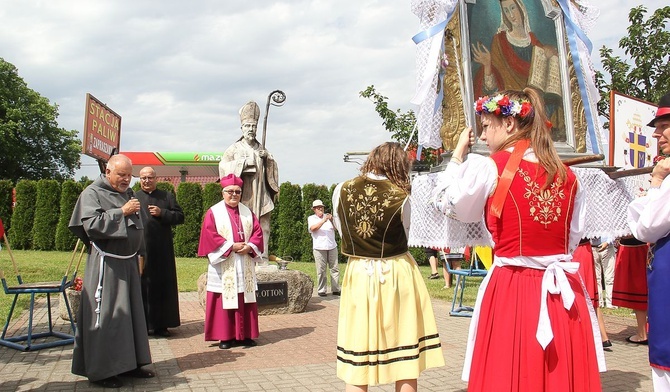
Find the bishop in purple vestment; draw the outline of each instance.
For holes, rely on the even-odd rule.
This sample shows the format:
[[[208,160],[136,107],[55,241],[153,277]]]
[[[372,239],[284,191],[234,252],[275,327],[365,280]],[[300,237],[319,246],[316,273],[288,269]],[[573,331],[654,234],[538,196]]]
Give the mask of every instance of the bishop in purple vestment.
[[[257,284],[255,272],[256,261],[260,261],[264,243],[263,233],[258,219],[249,208],[240,203],[243,181],[232,173],[221,179],[223,200],[212,207],[206,212],[202,227],[198,252],[198,256],[207,256],[209,263],[207,281],[207,293],[205,321],[205,341],[220,341],[219,345],[220,349],[228,349],[236,345],[255,346],[255,340],[259,335],[256,296]]]

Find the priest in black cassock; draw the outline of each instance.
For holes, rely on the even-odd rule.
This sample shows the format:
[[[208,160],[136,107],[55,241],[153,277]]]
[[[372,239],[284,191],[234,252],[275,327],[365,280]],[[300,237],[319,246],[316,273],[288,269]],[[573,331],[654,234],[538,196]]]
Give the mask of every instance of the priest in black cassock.
[[[89,252],[86,266],[80,306],[78,310],[74,349],[72,356],[72,373],[87,377],[93,383],[106,388],[119,388],[124,384],[118,376],[144,378],[154,377],[154,373],[140,367],[152,363],[142,301],[138,257],[144,254],[144,220],[149,219],[140,208],[140,202],[127,191],[132,175],[132,162],[125,155],[114,155],[109,159],[105,175],[98,178],[80,194],[69,223],[70,230],[87,245]]]
[[[147,324],[147,328],[157,336],[167,337],[171,334],[168,329],[178,327],[180,323],[178,289],[173,240],[172,226],[184,223],[184,214],[172,193],[157,189],[157,180],[155,170],[151,167],[145,167],[139,172],[141,189],[136,194],[144,210],[148,213],[149,217],[145,224],[145,231],[146,257],[142,274],[142,292]]]

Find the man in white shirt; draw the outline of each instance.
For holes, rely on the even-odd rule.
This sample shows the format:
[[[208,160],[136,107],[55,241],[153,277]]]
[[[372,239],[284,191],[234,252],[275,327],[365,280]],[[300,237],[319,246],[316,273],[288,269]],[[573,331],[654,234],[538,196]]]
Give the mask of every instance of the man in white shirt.
[[[334,227],[332,223],[332,216],[330,213],[326,214],[324,205],[322,201],[318,199],[312,203],[312,209],[315,214],[308,217],[308,230],[312,236],[313,240],[313,253],[315,261],[317,274],[317,290],[319,296],[324,297],[327,295],[327,285],[326,266],[330,269],[332,295],[340,296],[338,259],[337,244],[335,240]]]

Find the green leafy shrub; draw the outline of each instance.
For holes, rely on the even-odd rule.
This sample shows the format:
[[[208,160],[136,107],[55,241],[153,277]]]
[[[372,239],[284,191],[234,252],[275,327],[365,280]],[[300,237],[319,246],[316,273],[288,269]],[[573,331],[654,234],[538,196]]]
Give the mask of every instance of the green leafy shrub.
[[[222,200],[222,186],[218,183],[209,183],[204,186],[203,195],[203,213],[216,204]]]
[[[183,182],[178,185],[176,198],[184,213],[185,219],[184,224],[176,226],[174,243],[176,257],[196,257],[203,215],[202,207],[203,203],[203,194],[200,184]]]
[[[174,187],[172,183],[170,182],[165,181],[161,181],[156,184],[156,188],[163,191],[171,193],[176,196]]]
[[[0,180],[0,219],[2,219],[3,225],[7,231],[10,227],[11,219],[13,208],[12,209],[13,199],[13,182],[10,180]]]
[[[37,193],[37,182],[33,180],[19,180],[16,186],[16,203],[11,221],[11,228],[8,232],[10,242],[13,248],[18,249],[31,249],[33,240],[32,233],[33,222],[34,218]]]
[[[60,211],[55,237],[55,249],[57,250],[64,251],[73,250],[77,239],[68,227],[69,222],[77,200],[82,190],[81,184],[71,180],[68,180],[63,182],[61,186]]]
[[[55,250],[55,235],[59,217],[61,185],[58,181],[54,180],[43,179],[38,181],[37,186],[37,193],[35,207],[35,213],[32,232],[33,236],[33,250]]]
[[[278,216],[276,217],[278,226],[278,239],[277,256],[284,257],[290,256],[295,260],[302,260],[302,255],[301,242],[304,216],[302,208],[302,199],[300,185],[294,185],[289,182],[286,182],[280,185],[280,207]]]

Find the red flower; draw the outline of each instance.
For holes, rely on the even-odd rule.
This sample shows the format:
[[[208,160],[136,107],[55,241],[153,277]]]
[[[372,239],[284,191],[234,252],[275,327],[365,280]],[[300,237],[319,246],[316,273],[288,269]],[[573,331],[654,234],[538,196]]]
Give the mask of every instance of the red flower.
[[[530,113],[531,107],[531,106],[530,102],[524,101],[521,105],[520,115],[521,117],[525,117]]]
[[[71,289],[77,291],[81,291],[83,287],[83,279],[80,277],[76,277],[73,282]]]
[[[411,161],[417,160],[417,146],[410,146],[407,151],[408,159]]]
[[[498,106],[508,106],[510,102],[509,99],[509,97],[505,95],[505,96],[498,101]]]

